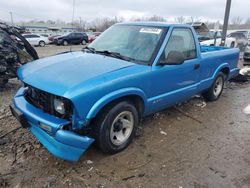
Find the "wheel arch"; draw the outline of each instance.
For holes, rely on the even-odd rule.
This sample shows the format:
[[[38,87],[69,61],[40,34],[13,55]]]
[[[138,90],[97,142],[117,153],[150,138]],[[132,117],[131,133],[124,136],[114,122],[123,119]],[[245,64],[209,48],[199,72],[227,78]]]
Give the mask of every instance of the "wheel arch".
[[[228,79],[230,72],[229,64],[228,63],[224,63],[220,65],[215,71],[213,75],[213,79],[215,79],[219,72],[223,72],[226,76],[226,79]]]
[[[218,72],[222,72],[226,77],[225,79],[227,79],[229,77],[230,71],[229,67],[225,67],[219,70],[221,71]]]
[[[38,44],[39,46],[42,41],[46,46],[46,42],[43,40],[39,40]]]
[[[127,101],[131,101],[139,111],[139,116],[142,116],[144,112],[146,103],[146,97],[143,91],[139,89],[136,89],[129,88],[125,89],[121,89],[106,95],[97,101],[92,107],[88,113],[86,118],[88,119],[92,119],[96,117],[97,114],[105,108],[109,106],[112,106],[118,103],[119,102],[127,100]]]
[[[65,40],[69,45],[69,43],[68,39],[62,39],[62,44],[63,44]]]

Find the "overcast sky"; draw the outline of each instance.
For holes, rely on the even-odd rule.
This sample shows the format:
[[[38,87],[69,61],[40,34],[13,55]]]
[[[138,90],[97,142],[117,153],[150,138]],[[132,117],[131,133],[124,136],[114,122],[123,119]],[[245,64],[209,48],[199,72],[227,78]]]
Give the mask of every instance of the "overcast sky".
[[[145,17],[154,15],[158,15],[164,17],[169,21],[173,21],[173,18],[179,16],[202,18],[203,21],[208,20],[215,21],[219,20],[222,21],[223,19],[226,0],[75,0],[75,20],[79,19],[80,16],[83,20],[90,21],[100,17],[115,17],[113,16],[124,17],[126,21],[133,17]],[[50,19],[53,20],[60,19],[68,22],[72,20],[73,0],[0,0],[0,19],[7,21],[10,21],[10,16],[9,12],[12,11],[14,22],[18,21],[35,19],[40,20],[46,20]],[[250,0],[232,0],[231,12],[230,19],[239,16],[246,20],[250,15]]]

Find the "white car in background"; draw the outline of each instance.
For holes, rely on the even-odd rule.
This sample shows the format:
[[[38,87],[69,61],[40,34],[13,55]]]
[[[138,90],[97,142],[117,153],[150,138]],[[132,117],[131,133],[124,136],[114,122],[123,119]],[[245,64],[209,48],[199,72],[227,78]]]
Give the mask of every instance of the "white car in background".
[[[209,31],[211,32],[211,36],[216,36],[216,39],[212,38],[214,39],[207,40],[200,42],[201,45],[216,46],[220,46],[222,38],[222,32],[220,31],[214,32],[216,31]],[[228,47],[232,48],[237,47],[237,42],[236,38],[232,37],[226,37],[225,46]]]
[[[31,45],[44,47],[46,44],[49,44],[49,42],[48,38],[37,34],[23,34],[23,35],[25,38]]]

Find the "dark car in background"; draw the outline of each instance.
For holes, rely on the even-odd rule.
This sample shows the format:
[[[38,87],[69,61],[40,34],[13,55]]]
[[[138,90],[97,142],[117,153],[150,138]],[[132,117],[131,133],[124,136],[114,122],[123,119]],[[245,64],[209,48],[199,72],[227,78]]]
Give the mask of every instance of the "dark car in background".
[[[88,43],[88,37],[86,33],[77,32],[73,32],[71,33],[70,33],[66,35],[54,38],[54,43],[57,45],[63,45],[65,46],[69,44],[82,44],[84,45]]]
[[[55,38],[57,38],[61,36],[62,35],[55,34],[57,35],[52,35],[48,37],[49,43],[53,43]]]

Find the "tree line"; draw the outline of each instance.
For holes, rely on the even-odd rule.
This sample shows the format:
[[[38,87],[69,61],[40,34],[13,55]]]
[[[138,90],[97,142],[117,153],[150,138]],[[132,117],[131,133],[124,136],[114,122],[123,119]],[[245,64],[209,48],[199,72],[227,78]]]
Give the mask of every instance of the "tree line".
[[[102,32],[108,28],[113,24],[125,21],[124,18],[120,17],[116,17],[108,18],[110,17],[106,17],[104,18],[98,18],[92,21],[87,21],[80,19],[73,22],[67,22],[60,20],[59,19],[54,21],[52,20],[42,21],[32,20],[28,22],[22,22],[22,24],[47,24],[51,26],[56,25],[68,25],[78,29],[80,31],[86,31],[90,30],[94,31],[98,31]],[[205,20],[198,17],[188,17],[180,16],[170,20],[170,19],[161,16],[155,15],[152,16],[146,17],[133,17],[129,20],[132,21],[148,21],[165,22],[169,22],[183,23],[187,23],[202,22],[206,23],[209,29],[214,29],[215,25],[219,25],[221,30],[223,22],[222,23],[218,21],[203,21]],[[228,29],[250,29],[250,18],[246,19],[244,19],[238,16],[231,19],[230,18]]]

